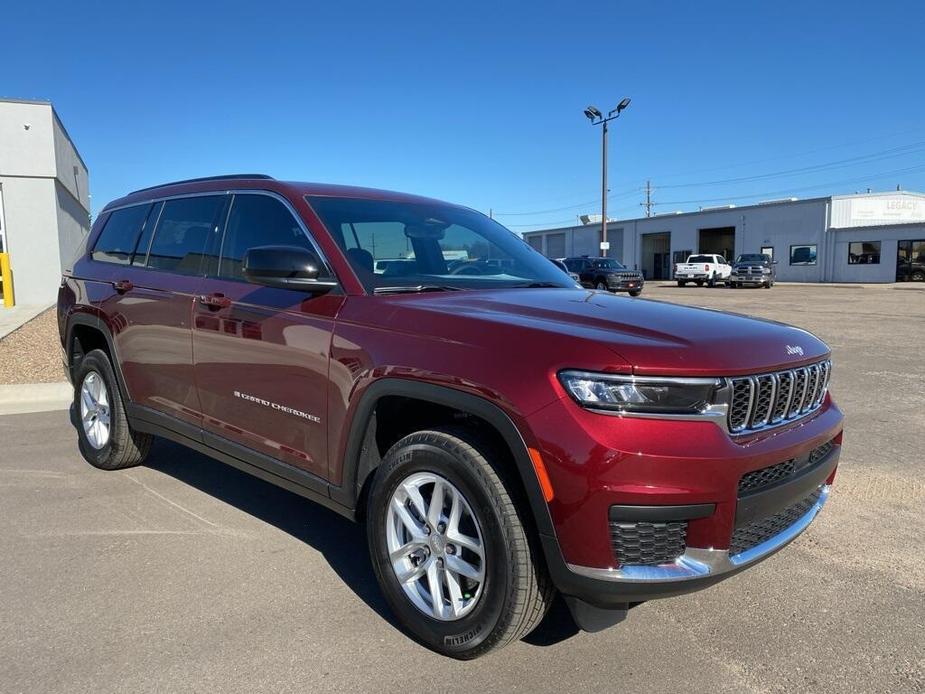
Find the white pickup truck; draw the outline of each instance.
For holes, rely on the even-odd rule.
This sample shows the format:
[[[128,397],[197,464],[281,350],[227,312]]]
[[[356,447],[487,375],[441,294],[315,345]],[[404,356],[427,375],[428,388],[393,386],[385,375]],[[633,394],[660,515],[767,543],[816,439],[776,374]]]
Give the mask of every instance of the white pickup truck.
[[[675,278],[679,287],[683,287],[689,282],[694,282],[701,287],[704,283],[713,288],[717,283],[726,283],[732,272],[732,267],[723,256],[712,254],[700,254],[689,256],[686,262],[675,264]]]

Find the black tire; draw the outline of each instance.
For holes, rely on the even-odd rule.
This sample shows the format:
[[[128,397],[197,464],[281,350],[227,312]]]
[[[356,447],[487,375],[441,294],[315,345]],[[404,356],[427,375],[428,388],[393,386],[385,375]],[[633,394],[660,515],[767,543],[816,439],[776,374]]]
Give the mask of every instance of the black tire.
[[[642,290],[631,290],[633,291],[629,291],[629,295],[632,297],[636,297],[640,296]]]
[[[606,282],[602,281],[603,280],[598,280],[595,285],[595,289],[599,291],[607,291],[608,289]]]
[[[911,274],[911,281],[925,281],[925,272],[920,271],[916,271]]]
[[[687,282],[682,280],[678,280],[677,282],[677,286],[680,287],[685,287],[687,283]]]
[[[104,470],[114,470],[126,468],[141,464],[149,452],[153,438],[150,434],[135,432],[130,427],[125,414],[125,409],[115,375],[108,356],[104,351],[97,349],[90,352],[84,356],[74,374],[74,417],[78,435],[80,452],[91,465]],[[90,440],[83,424],[81,413],[81,392],[84,381],[92,374],[98,376],[106,390],[108,404],[109,432],[107,441],[100,447],[96,447]]]
[[[389,604],[403,626],[415,639],[432,650],[457,659],[473,659],[524,637],[539,624],[552,602],[554,591],[540,552],[518,509],[516,485],[498,463],[505,458],[474,431],[449,427],[414,433],[403,438],[392,447],[375,473],[367,504],[367,533],[371,560],[381,588]],[[421,471],[439,475],[456,487],[469,504],[481,528],[485,558],[485,577],[481,595],[470,612],[453,621],[442,621],[416,607],[403,589],[391,564],[386,535],[387,521],[393,493],[404,480]]]
[[[715,288],[716,284],[716,277],[715,275],[711,275],[707,282],[707,286],[710,288]]]
[[[704,281],[702,280],[696,280],[695,282],[698,287],[702,287],[704,283]]]

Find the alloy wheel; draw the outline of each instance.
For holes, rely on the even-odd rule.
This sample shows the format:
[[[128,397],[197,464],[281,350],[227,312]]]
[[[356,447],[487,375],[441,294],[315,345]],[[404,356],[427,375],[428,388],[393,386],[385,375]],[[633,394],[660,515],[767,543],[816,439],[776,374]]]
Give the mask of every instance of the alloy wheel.
[[[110,416],[110,401],[108,391],[101,375],[95,371],[89,371],[81,384],[80,397],[80,412],[83,429],[87,439],[91,446],[98,450],[104,448],[109,441],[111,429]]]
[[[453,621],[463,618],[474,609],[483,591],[486,573],[485,549],[479,522],[464,495],[449,480],[430,472],[416,472],[403,480],[392,494],[386,519],[386,539],[390,562],[395,576],[411,603],[424,614],[441,621]]]

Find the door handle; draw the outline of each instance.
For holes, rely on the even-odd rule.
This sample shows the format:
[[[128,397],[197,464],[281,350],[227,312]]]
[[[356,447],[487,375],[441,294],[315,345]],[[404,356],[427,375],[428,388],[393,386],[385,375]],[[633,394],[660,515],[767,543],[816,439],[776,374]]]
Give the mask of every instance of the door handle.
[[[116,281],[112,281],[112,285],[116,291],[120,293],[124,293],[130,291],[134,287],[133,283],[129,280],[120,280]]]
[[[199,295],[199,302],[211,308],[222,309],[230,307],[232,303],[232,300],[221,293],[216,292],[205,295]]]

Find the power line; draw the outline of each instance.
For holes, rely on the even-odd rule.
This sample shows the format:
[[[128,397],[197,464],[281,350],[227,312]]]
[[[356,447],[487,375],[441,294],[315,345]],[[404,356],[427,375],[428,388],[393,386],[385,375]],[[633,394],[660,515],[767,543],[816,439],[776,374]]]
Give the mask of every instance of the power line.
[[[925,171],[925,166],[919,165],[906,168],[872,174],[850,179],[845,179],[838,181],[832,181],[801,187],[784,189],[775,191],[735,196],[726,196],[718,198],[711,198],[669,201],[654,203],[660,205],[675,205],[692,204],[762,198],[770,198],[797,192],[807,191],[847,184],[876,180],[899,175]]]
[[[791,176],[847,167],[859,163],[868,163],[921,152],[925,146],[925,141],[881,151],[835,161],[803,167],[742,177],[717,180],[659,186],[664,189],[686,188],[717,185],[727,185],[737,183],[749,182],[785,176]]]
[[[588,205],[600,204],[601,200],[599,197],[593,200],[572,205],[544,210],[527,212],[510,212],[512,213],[498,212],[494,213],[495,216],[528,216],[545,214],[570,210],[590,206]],[[632,196],[639,192],[642,188],[636,187],[619,193],[615,193],[608,195],[608,200],[613,200]]]

